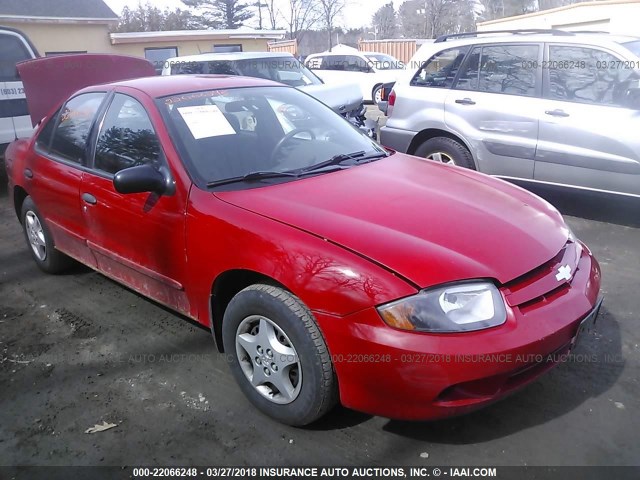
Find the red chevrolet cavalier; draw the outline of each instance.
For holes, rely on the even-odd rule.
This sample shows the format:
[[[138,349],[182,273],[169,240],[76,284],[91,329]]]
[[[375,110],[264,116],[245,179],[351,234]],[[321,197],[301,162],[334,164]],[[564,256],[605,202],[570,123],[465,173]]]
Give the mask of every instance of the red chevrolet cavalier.
[[[432,419],[462,413],[497,400],[537,378],[570,351],[580,333],[594,323],[599,308],[600,269],[588,248],[573,236],[560,215],[549,203],[508,183],[472,171],[386,151],[324,105],[296,89],[260,79],[219,76],[182,76],[124,79],[154,73],[146,61],[120,57],[93,55],[36,60],[19,65],[36,130],[32,138],[14,141],[6,155],[11,197],[35,262],[45,272],[60,272],[72,258],[211,328],[217,347],[226,351],[232,373],[248,399],[265,414],[291,425],[305,425],[321,417],[338,401],[348,407],[373,414],[402,419]]]

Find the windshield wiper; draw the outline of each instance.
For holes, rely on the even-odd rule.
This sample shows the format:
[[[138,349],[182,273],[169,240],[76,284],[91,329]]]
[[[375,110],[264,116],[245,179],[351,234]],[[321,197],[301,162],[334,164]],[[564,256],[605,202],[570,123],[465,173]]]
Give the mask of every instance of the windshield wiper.
[[[348,160],[355,160],[359,163],[365,160],[371,160],[381,158],[388,156],[387,152],[378,152],[367,155],[365,151],[352,152],[354,153],[336,155],[325,161],[319,163],[310,167],[297,171],[302,174],[319,170],[331,165],[338,165]]]
[[[255,171],[242,176],[233,177],[225,179],[214,181],[207,184],[208,188],[229,184],[247,181],[254,181],[264,179],[287,177],[297,177],[298,173],[289,172],[267,171]]]

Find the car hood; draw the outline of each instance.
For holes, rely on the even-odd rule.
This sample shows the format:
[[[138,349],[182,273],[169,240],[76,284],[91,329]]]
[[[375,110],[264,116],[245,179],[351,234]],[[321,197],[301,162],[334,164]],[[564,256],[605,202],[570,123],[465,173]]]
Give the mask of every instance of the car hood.
[[[363,102],[362,94],[359,87],[354,84],[334,85],[324,84],[310,85],[300,87],[296,87],[324,103],[338,113],[343,114],[355,110],[359,110]]]
[[[504,284],[551,260],[562,248],[568,239],[568,230],[561,216],[550,204],[536,196],[506,182],[464,169],[440,164],[401,154],[395,154],[389,158],[344,170],[277,185],[240,191],[215,193],[224,201],[303,230],[346,248],[396,273],[421,288],[441,283],[474,278],[493,278]]]
[[[147,59],[123,55],[99,54],[76,54],[40,58],[17,63],[17,69],[24,86],[30,116],[34,126],[56,106],[75,92],[83,88],[93,85],[155,75],[154,67]]]

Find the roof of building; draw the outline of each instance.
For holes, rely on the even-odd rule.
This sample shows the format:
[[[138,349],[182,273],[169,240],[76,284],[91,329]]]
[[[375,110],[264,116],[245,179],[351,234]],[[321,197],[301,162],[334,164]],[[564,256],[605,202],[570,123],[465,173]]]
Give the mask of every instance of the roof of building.
[[[286,32],[283,30],[258,30],[246,27],[242,27],[237,29],[199,30],[165,31],[141,32],[114,33],[110,34],[111,44],[139,43],[165,41],[196,40],[221,39],[282,39]]]
[[[542,16],[545,16],[559,12],[570,10],[587,9],[591,7],[604,7],[622,4],[635,4],[640,3],[640,0],[595,0],[569,4],[554,8],[518,15],[480,22],[476,23],[478,27],[489,25],[498,24],[515,20],[525,19]]]
[[[47,22],[56,21],[62,23],[66,21],[97,23],[109,23],[118,21],[118,16],[107,6],[103,0],[0,0],[0,20],[27,21],[42,21]]]
[[[292,53],[284,52],[209,52],[193,55],[173,57],[166,60],[167,64],[173,61],[188,62],[228,61],[254,60],[261,59],[269,59],[287,57],[293,57]]]

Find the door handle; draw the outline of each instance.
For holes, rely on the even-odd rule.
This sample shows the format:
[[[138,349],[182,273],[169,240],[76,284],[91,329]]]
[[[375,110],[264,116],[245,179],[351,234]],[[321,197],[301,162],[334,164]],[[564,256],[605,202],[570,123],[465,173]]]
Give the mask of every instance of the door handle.
[[[91,205],[95,205],[97,203],[97,199],[92,195],[88,193],[83,193],[81,197],[84,202]]]
[[[455,102],[456,104],[467,105],[475,105],[476,103],[476,102],[469,98],[464,98],[462,99],[456,99]]]
[[[27,168],[25,168],[23,173],[25,178],[30,179],[34,178],[33,177],[33,173],[31,169]]]
[[[545,111],[545,114],[552,116],[559,117],[568,117],[571,115],[560,109],[555,109],[557,110],[549,110]]]

